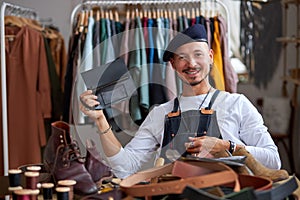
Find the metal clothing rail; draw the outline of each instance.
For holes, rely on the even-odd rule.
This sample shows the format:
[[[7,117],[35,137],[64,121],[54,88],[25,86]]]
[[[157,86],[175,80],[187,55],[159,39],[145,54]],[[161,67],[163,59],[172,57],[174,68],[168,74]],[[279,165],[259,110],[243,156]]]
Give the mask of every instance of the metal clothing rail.
[[[227,36],[228,40],[227,45],[228,43],[228,52],[230,52],[230,35],[231,31],[230,29],[229,12],[227,6],[221,1],[223,0],[184,0],[186,1],[178,0],[125,0],[109,1],[105,0],[103,1],[98,0],[100,1],[86,1],[75,6],[73,10],[72,10],[70,22],[71,22],[71,29],[70,33],[72,34],[72,29],[74,21],[76,14],[79,10],[85,6],[89,6],[93,5],[97,6],[106,6],[127,5],[143,5],[160,4],[158,5],[167,4],[180,4],[195,3],[199,3],[200,7],[202,3],[206,5],[206,4],[210,3],[214,4],[215,3],[221,6],[224,11],[225,11],[227,26]],[[214,10],[215,6],[211,5]]]
[[[6,75],[6,63],[5,42],[5,13],[7,9],[11,15],[15,13],[18,16],[30,16],[36,19],[38,15],[37,14],[33,9],[22,7],[21,6],[3,2],[1,8],[1,23],[0,30],[1,36],[0,34],[1,40],[0,42],[1,46],[1,82],[2,104],[2,123],[3,129],[2,127],[3,147],[3,155],[4,171],[4,175],[8,175],[9,165],[8,140],[8,136],[7,111],[7,96]]]

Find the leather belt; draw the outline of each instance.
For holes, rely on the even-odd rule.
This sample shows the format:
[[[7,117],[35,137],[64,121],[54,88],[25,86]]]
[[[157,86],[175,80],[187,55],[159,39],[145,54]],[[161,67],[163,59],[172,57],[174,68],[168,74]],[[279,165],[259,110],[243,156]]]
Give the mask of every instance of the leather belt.
[[[240,191],[240,186],[238,178],[238,174],[234,171],[228,166],[222,163],[216,162],[209,162],[195,161],[189,160],[191,161],[175,161],[166,165],[139,172],[132,175],[124,179],[120,183],[120,187],[127,195],[136,196],[134,197],[151,196],[169,194],[180,194],[188,184],[197,188],[202,188],[221,185],[233,185],[233,191]],[[167,174],[171,174],[173,176],[181,178],[178,180],[168,181],[156,183],[150,183],[150,180],[157,177]]]

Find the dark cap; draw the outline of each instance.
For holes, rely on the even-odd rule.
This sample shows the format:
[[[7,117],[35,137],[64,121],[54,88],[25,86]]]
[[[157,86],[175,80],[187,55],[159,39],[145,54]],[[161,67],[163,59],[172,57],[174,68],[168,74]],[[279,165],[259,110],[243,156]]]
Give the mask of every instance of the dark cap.
[[[208,43],[206,30],[204,26],[200,24],[196,24],[192,26],[177,34],[170,42],[164,53],[163,57],[163,61],[168,62],[177,48],[185,44],[192,42],[204,42]]]

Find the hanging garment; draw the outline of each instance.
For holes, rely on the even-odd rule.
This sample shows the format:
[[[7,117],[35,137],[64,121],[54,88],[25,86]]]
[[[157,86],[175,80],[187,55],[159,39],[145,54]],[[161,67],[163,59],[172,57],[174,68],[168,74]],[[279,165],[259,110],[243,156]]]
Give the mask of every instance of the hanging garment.
[[[270,81],[271,81],[277,69],[282,48],[282,44],[275,40],[283,35],[281,25],[282,27],[282,6],[281,2],[273,2],[275,3],[262,4],[261,8],[256,6],[253,3],[254,23],[254,41],[255,45],[253,50],[254,64],[254,82],[257,87],[261,87],[265,89]],[[264,31],[266,30],[273,30],[271,31]],[[277,13],[275,15],[271,13]]]
[[[162,44],[158,42],[161,41],[156,39],[159,38],[161,34],[164,34],[162,29],[159,28],[161,22],[160,18],[159,18],[155,20],[152,31],[153,41],[158,41],[153,43],[154,47],[153,45],[154,54],[152,66],[153,67],[152,74],[152,82],[149,83],[149,93],[152,94],[158,94],[156,95],[150,95],[150,106],[158,105],[166,102],[167,100],[165,83],[162,77],[163,77],[164,70],[163,72],[164,66],[162,62],[159,57],[159,52],[161,49]]]
[[[173,99],[180,94],[177,93],[176,77],[175,72],[170,62],[168,62],[166,68],[165,74],[165,78],[166,86],[168,90],[166,92],[167,97],[169,100]],[[168,23],[166,22],[165,26],[169,31],[169,36],[166,37],[170,38],[165,40],[170,41],[173,39],[174,31],[172,28],[173,26],[173,21],[171,17],[168,22],[170,23]]]
[[[8,128],[9,136],[8,134],[9,148],[9,167],[15,168],[21,165],[31,163],[37,163],[41,162],[41,147],[46,144],[46,137],[44,123],[44,118],[51,118],[51,92],[46,53],[45,48],[44,39],[41,33],[27,26],[22,26],[21,28],[8,26],[5,29],[5,35],[15,35],[14,39],[6,42],[6,62],[7,76]]]
[[[55,34],[56,37],[52,38],[46,38],[48,39],[49,47],[51,51],[52,57],[55,64],[57,76],[58,76],[60,83],[60,85],[63,92],[64,88],[64,85],[67,62],[67,54],[66,50],[65,41],[61,33],[57,30],[51,30],[53,34]]]
[[[227,35],[227,26],[226,22],[224,18],[220,16],[218,16],[219,25],[220,31],[220,42],[221,50],[223,55],[222,58],[223,67],[224,71],[225,89],[227,91],[233,93],[237,92],[237,88],[238,78],[237,73],[235,72],[233,67],[230,61],[229,54],[228,42]]]
[[[215,83],[215,85],[216,89],[223,90],[224,92],[225,88],[224,72],[223,68],[222,56],[222,53],[220,45],[220,38],[219,25],[218,21],[216,17],[214,17],[213,20],[214,31],[213,34],[213,40],[211,48],[213,49],[214,53],[214,62],[213,66],[211,70],[211,75]]]
[[[89,17],[88,20],[88,24],[87,31],[84,43],[82,44],[83,46],[83,50],[81,58],[79,61],[79,63],[77,71],[77,75],[75,81],[76,85],[75,83],[76,90],[74,90],[73,96],[79,96],[82,92],[87,90],[87,89],[81,76],[80,75],[81,72],[89,70],[93,68],[94,68],[93,59],[93,38],[92,34],[93,32],[94,22],[95,22],[93,17]],[[80,104],[78,98],[73,98],[73,117],[76,124],[83,124],[85,121],[85,115],[79,110],[79,106]]]
[[[120,47],[120,57],[123,57],[125,63],[128,65],[129,49],[129,43],[128,41],[129,37],[130,23],[130,19],[127,17],[125,20],[125,27],[124,32],[122,32],[121,36],[122,36],[121,40],[121,44],[122,44]]]
[[[45,120],[46,132],[46,136],[47,140],[50,136],[51,132],[51,122],[55,121],[60,120],[62,116],[63,102],[63,94],[60,83],[60,80],[56,70],[56,66],[53,58],[52,55],[50,47],[46,38],[44,39],[46,58],[47,56],[47,61],[49,77],[51,88],[51,116],[52,117],[47,120]]]
[[[103,59],[105,59],[105,63],[107,63],[111,62],[116,59],[114,48],[112,40],[112,34],[111,23],[110,19],[107,18],[106,21],[106,26],[107,36],[106,40],[107,46],[106,57]]]
[[[70,38],[69,45],[68,59],[65,80],[64,92],[63,111],[63,121],[70,123],[72,123],[71,104],[72,91],[74,83],[75,78],[74,77],[77,72],[76,67],[77,69],[77,60],[80,52],[79,51],[79,43],[81,36],[82,32],[78,32],[80,33],[75,34]]]
[[[96,20],[95,20],[93,28],[93,33],[92,31],[93,39],[93,53],[94,51],[93,58],[93,62],[95,66],[100,66],[101,64],[101,40],[100,36],[101,32],[101,23],[100,19]]]
[[[106,60],[104,59],[106,59],[107,49],[107,33],[106,18],[102,18],[100,19],[101,29],[100,34],[100,38],[101,46],[100,44],[101,52],[101,65],[106,64]]]

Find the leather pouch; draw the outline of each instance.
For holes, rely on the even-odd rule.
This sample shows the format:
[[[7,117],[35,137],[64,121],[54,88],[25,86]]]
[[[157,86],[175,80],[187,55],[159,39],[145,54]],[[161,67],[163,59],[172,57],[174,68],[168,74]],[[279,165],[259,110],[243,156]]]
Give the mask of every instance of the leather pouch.
[[[132,98],[130,97],[137,94],[135,84],[131,76],[123,59],[122,58],[118,58],[111,62],[104,65],[99,66],[87,71],[81,73],[83,79],[87,88],[93,90],[94,94],[98,96],[98,100],[101,104],[93,109],[103,109],[108,107],[111,105]]]

